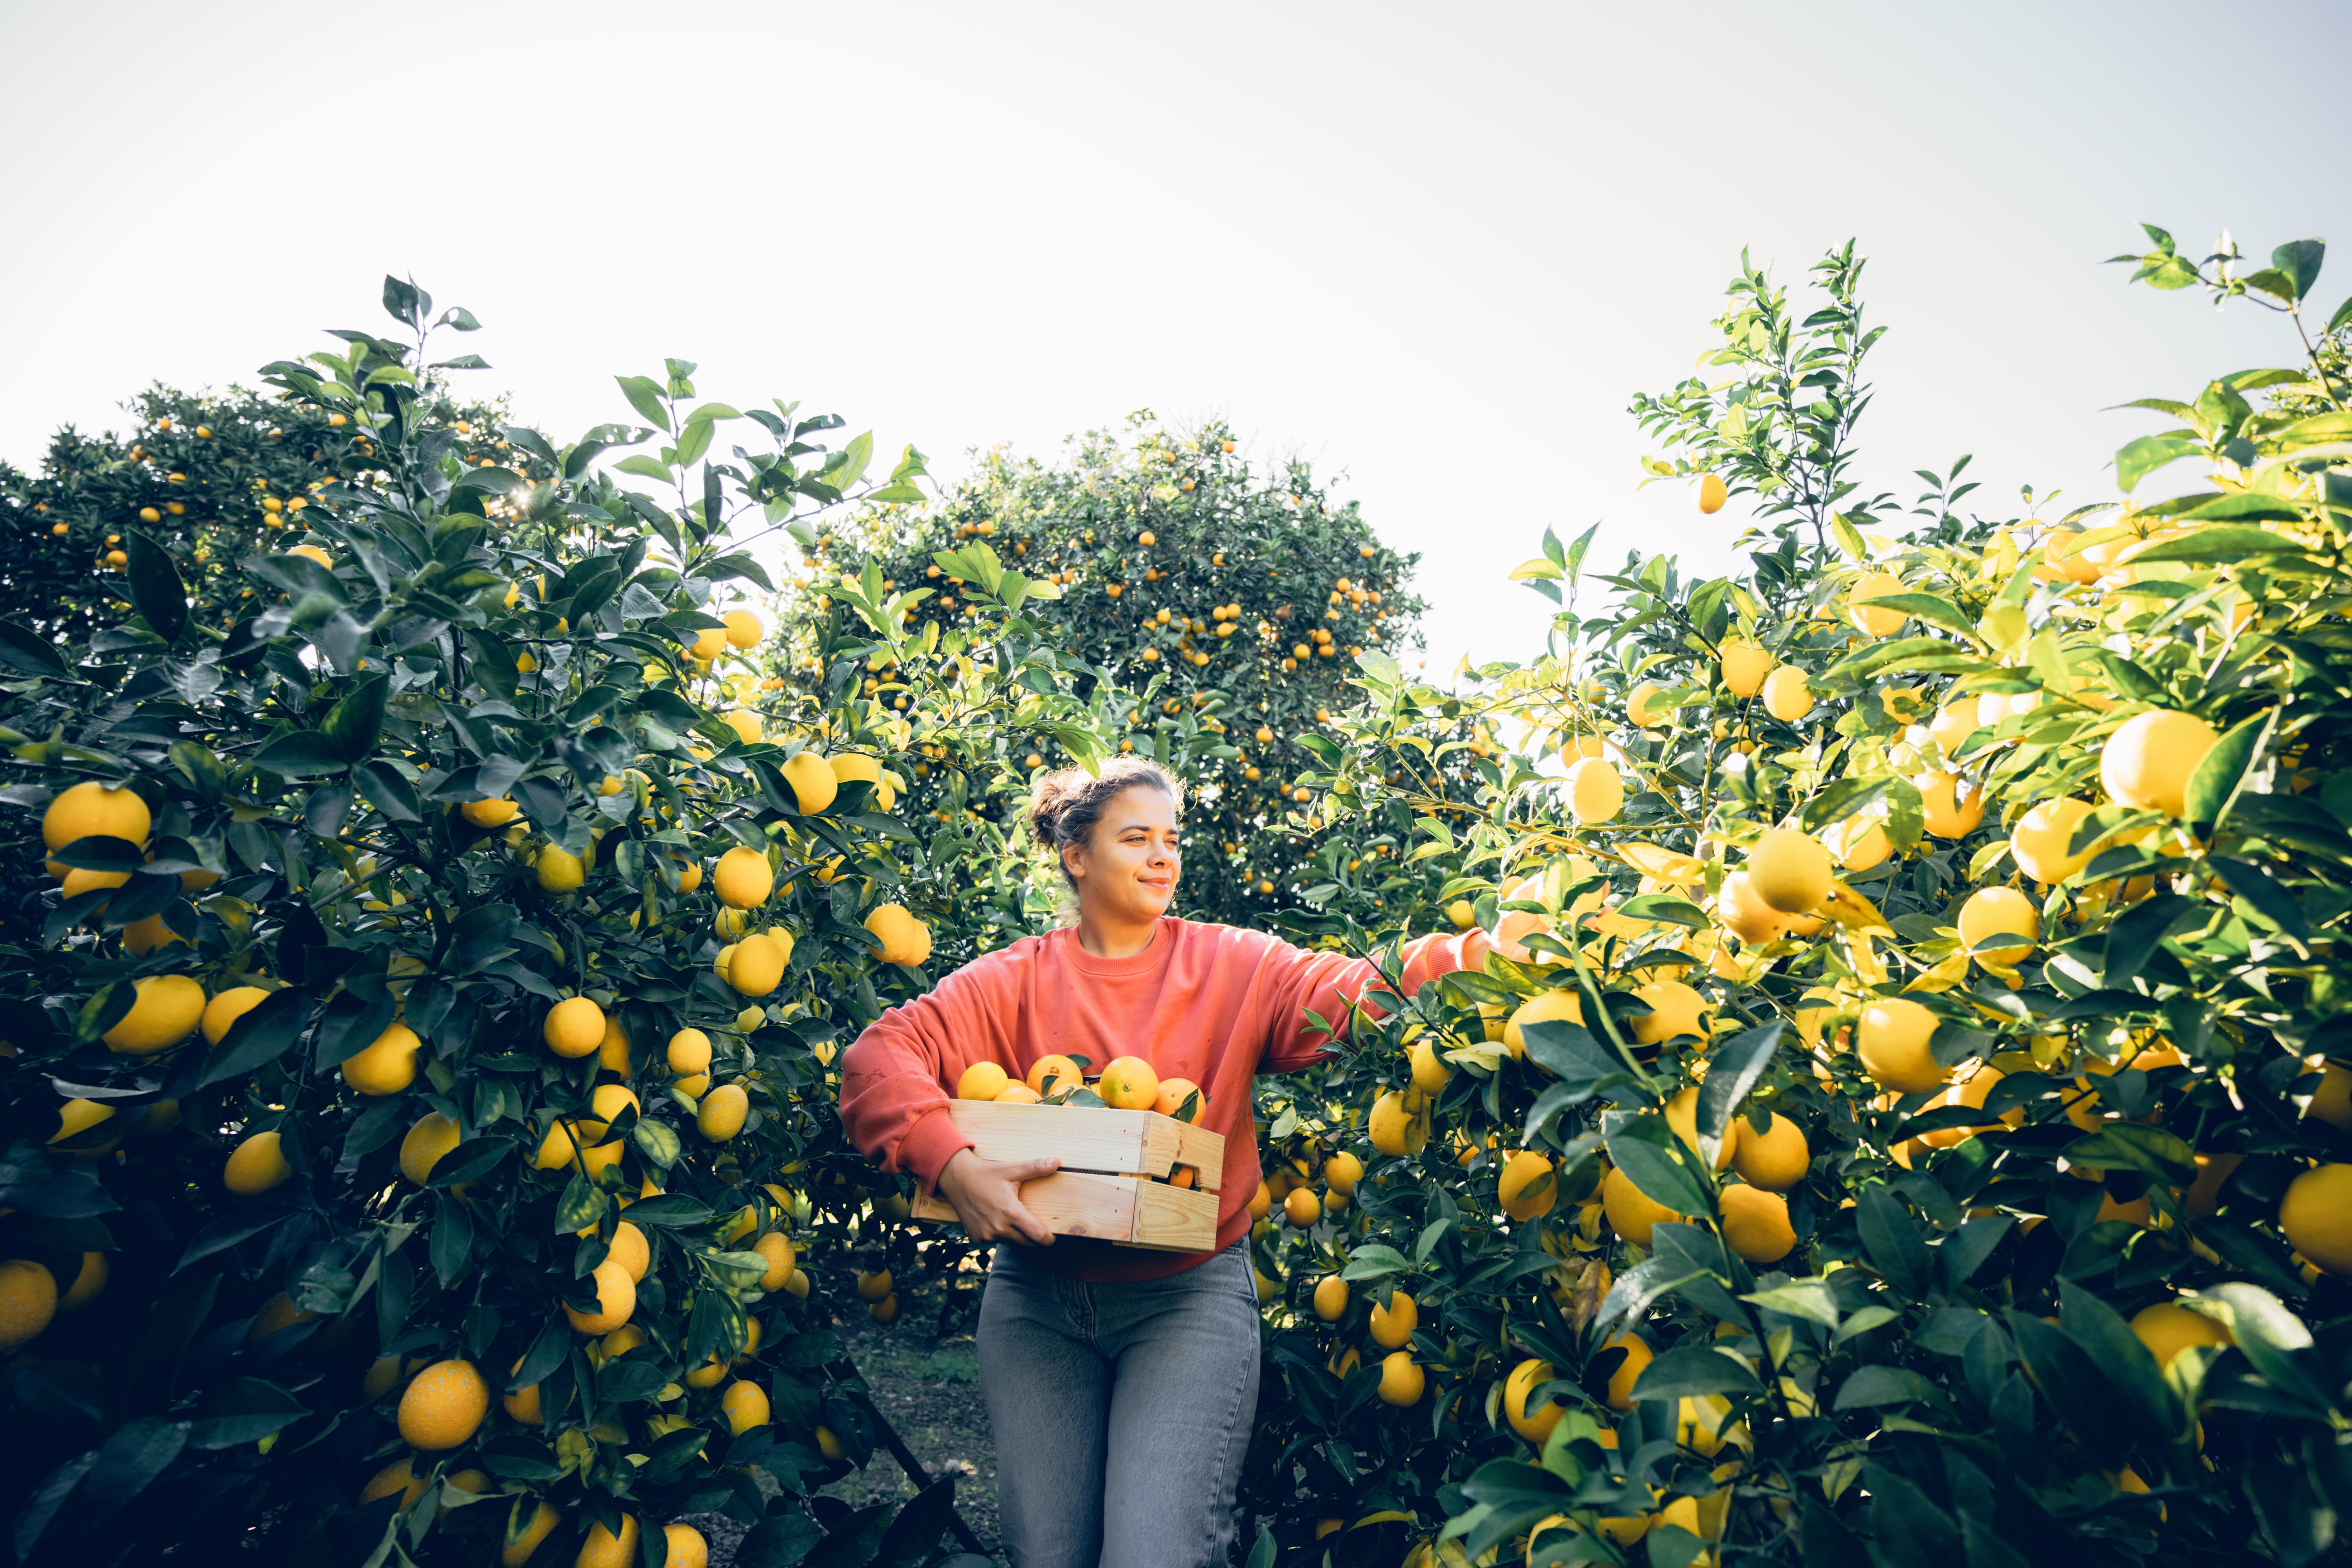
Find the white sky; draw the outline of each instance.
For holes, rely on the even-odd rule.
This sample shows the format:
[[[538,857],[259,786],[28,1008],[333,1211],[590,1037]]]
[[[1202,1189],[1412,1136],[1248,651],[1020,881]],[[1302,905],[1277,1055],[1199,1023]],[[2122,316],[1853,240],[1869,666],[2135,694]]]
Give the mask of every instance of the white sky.
[[[479,385],[560,439],[628,413],[610,376],[694,358],[701,394],[743,405],[774,395],[842,413],[888,455],[911,439],[950,477],[975,444],[1038,450],[1146,405],[1176,420],[1229,417],[1259,456],[1308,456],[1396,546],[1422,552],[1431,665],[1533,652],[1545,606],[1503,577],[1551,523],[1565,536],[1602,521],[1596,561],[1637,546],[1719,563],[1741,508],[1702,521],[1683,486],[1634,489],[1645,446],[1624,405],[1689,373],[1743,244],[1790,282],[1828,246],[1859,236],[1872,319],[1893,327],[1876,353],[1865,479],[1909,496],[1909,471],[1972,452],[1989,511],[2030,482],[2072,504],[2114,495],[2106,459],[2152,416],[2101,410],[2139,395],[2189,396],[2216,373],[2292,360],[2292,332],[2268,313],[2124,287],[2140,218],[2166,225],[2198,255],[2225,224],[2254,256],[2290,237],[2345,236],[2352,132],[2314,84],[2352,55],[2352,7],[2340,3],[1662,5],[1301,4],[449,5],[0,4],[0,456],[28,464],[58,423],[102,426],[151,379],[205,387],[318,346],[324,326],[382,328],[380,277],[396,269],[481,317]],[[2350,250],[2322,279],[2325,310],[2352,288]]]

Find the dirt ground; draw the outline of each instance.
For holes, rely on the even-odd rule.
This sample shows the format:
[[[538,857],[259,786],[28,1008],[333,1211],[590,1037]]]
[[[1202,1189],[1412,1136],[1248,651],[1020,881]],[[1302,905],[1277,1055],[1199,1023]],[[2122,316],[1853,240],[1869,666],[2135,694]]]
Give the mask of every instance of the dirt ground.
[[[903,1321],[894,1329],[846,1322],[839,1327],[849,1358],[867,1381],[877,1407],[933,1479],[953,1473],[957,1510],[986,1551],[994,1553],[999,1544],[995,1458],[978,1384],[976,1350],[969,1334],[949,1337],[934,1346],[929,1334]],[[879,1443],[871,1464],[824,1490],[857,1507],[882,1500],[907,1501],[919,1489]],[[707,1537],[711,1568],[730,1568],[746,1527],[717,1514],[688,1519]]]

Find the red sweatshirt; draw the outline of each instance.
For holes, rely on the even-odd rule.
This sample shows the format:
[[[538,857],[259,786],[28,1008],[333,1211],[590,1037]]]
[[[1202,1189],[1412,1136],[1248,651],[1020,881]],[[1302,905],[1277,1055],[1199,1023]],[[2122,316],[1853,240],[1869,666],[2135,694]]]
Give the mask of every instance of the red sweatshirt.
[[[971,1145],[947,1115],[950,1088],[971,1064],[992,1059],[1018,1080],[1037,1059],[1051,1054],[1085,1056],[1094,1073],[1119,1056],[1142,1056],[1160,1076],[1191,1079],[1208,1097],[1202,1124],[1226,1138],[1216,1248],[1228,1247],[1250,1226],[1247,1208],[1260,1177],[1251,1090],[1254,1074],[1298,1070],[1328,1058],[1331,1041],[1305,1016],[1311,1009],[1345,1036],[1353,1004],[1374,987],[1373,1012],[1387,987],[1371,962],[1299,949],[1264,932],[1162,916],[1150,945],[1134,956],[1107,960],[1086,952],[1074,927],[1024,939],[950,973],[931,993],[888,1010],[844,1055],[839,1110],[850,1141],[887,1171],[913,1173],[929,1191],[952,1154]],[[1160,1278],[1195,1266],[1212,1255],[1157,1253],[1066,1237],[1037,1255],[1062,1274],[1092,1282]],[[1465,965],[1465,942],[1480,943],[1465,963],[1483,963],[1482,935],[1417,938],[1404,946],[1403,989],[1409,996],[1423,981]]]

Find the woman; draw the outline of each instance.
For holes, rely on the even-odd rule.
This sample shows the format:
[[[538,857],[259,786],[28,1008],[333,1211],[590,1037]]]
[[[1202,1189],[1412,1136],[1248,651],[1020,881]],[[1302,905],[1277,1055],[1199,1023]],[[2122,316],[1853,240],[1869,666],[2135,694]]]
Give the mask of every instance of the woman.
[[[1259,1169],[1250,1089],[1254,1073],[1309,1068],[1333,1043],[1308,1023],[1309,1010],[1345,1031],[1353,1003],[1380,979],[1370,962],[1300,950],[1267,934],[1168,916],[1180,870],[1178,788],[1156,764],[1122,757],[1095,777],[1075,769],[1042,776],[1033,790],[1031,825],[1076,895],[1076,923],[980,957],[868,1027],[845,1056],[840,1108],[850,1140],[888,1171],[910,1173],[952,1204],[973,1237],[997,1241],[977,1330],[981,1378],[996,1447],[1004,1543],[1016,1568],[1186,1568],[1225,1563],[1234,1528],[1233,1500],[1254,1417],[1259,1372],[1258,1307],[1245,1239]],[[1055,1237],[1021,1204],[1020,1184],[1055,1168],[1051,1159],[1001,1163],[981,1159],[947,1114],[950,1086],[974,1062],[993,1061],[1017,1080],[1048,1054],[1086,1057],[1095,1068],[1130,1054],[1200,1086],[1207,1101],[1200,1121],[1227,1139],[1215,1250],[1181,1256]],[[1475,932],[1408,943],[1402,977],[1407,994],[1429,976],[1483,961],[1486,938]]]

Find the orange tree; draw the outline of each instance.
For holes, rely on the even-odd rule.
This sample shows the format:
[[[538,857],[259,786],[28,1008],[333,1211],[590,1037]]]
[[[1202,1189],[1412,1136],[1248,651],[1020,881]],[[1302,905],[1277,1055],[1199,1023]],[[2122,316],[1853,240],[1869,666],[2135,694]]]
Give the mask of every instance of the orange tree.
[[[829,1327],[834,1310],[859,1309],[831,1248],[878,1245],[899,1205],[843,1151],[828,1078],[835,1044],[928,977],[929,926],[963,891],[962,843],[897,810],[915,746],[980,770],[1014,721],[1059,724],[1082,751],[1085,719],[1013,573],[966,593],[974,662],[951,690],[897,711],[835,679],[782,692],[761,683],[749,533],[914,483],[916,458],[879,486],[864,476],[871,440],[815,444],[839,420],[695,401],[689,364],[621,382],[635,417],[562,446],[518,425],[488,448],[444,420],[424,292],[387,282],[397,336],[341,332],[345,350],[266,367],[268,380],[350,440],[354,455],[289,522],[234,560],[196,558],[205,535],[125,524],[125,622],[54,642],[20,625],[5,636],[6,851],[20,872],[0,942],[0,1342],[16,1458],[5,1487],[17,1561],[268,1550],[347,1562],[666,1560],[677,1515],[720,1508],[752,1524],[740,1562],[929,1562],[947,1515],[943,1487],[896,1516],[814,1495],[873,1448],[872,1406]],[[905,636],[878,601],[865,632],[819,646],[845,668]],[[662,500],[625,488],[598,462],[626,450],[615,469],[660,477]],[[751,432],[727,460],[703,460],[720,426]]]
[[[955,658],[935,637],[953,638],[973,613],[969,580],[939,562],[938,552],[979,546],[1060,593],[1032,613],[1073,664],[1075,692],[1094,701],[1097,726],[1118,735],[1118,747],[1160,757],[1192,783],[1183,912],[1204,919],[1249,922],[1297,904],[1314,875],[1311,835],[1279,831],[1286,816],[1314,799],[1300,776],[1317,766],[1305,744],[1344,696],[1352,657],[1366,650],[1393,655],[1412,645],[1422,602],[1404,586],[1415,559],[1381,546],[1352,502],[1334,503],[1302,460],[1261,472],[1237,455],[1230,431],[1217,423],[1183,435],[1139,412],[1123,433],[1092,432],[1056,465],[991,451],[966,482],[926,508],[887,502],[803,533],[808,583],[821,586],[872,565],[889,590],[910,595],[899,612],[908,631],[924,638],[924,668],[940,671]],[[1066,764],[1077,754],[1053,731],[1015,727],[1003,736],[1002,757],[1021,773]],[[972,784],[926,756],[910,782],[918,810],[973,810]],[[827,601],[813,595],[789,617],[782,666],[807,679]],[[909,668],[868,669],[865,689],[887,703],[901,700]],[[1005,822],[1003,800],[977,800],[982,817]]]
[[[69,427],[58,432],[36,473],[0,464],[0,583],[16,621],[47,639],[79,639],[121,620],[131,609],[124,580],[130,535],[142,532],[172,551],[200,619],[223,626],[251,594],[235,563],[256,548],[268,548],[328,484],[372,469],[374,437],[366,428],[294,393],[265,395],[236,387],[219,395],[194,395],[157,384],[130,401],[132,434],[85,437]],[[489,460],[523,468],[500,435],[505,415],[499,406],[454,396],[436,384],[425,411],[434,430],[468,464]],[[455,310],[443,313],[452,327],[469,327],[472,318]],[[441,368],[480,368],[476,356],[462,356]]]
[[[2352,1375],[2352,1042],[2333,952],[2352,898],[2341,601],[2352,512],[2347,384],[2328,353],[2143,405],[2179,421],[2116,454],[2126,494],[2162,463],[2199,462],[2210,485],[2173,500],[1996,523],[1959,516],[1955,472],[1934,475],[1916,523],[1847,489],[1865,347],[1851,247],[1825,261],[1803,310],[1747,267],[1717,326],[1725,378],[1635,403],[1706,510],[1755,495],[1749,571],[1694,582],[1654,555],[1604,578],[1609,602],[1580,614],[1576,552],[1521,572],[1566,593],[1544,658],[1486,668],[1471,700],[1517,739],[1467,805],[1423,784],[1413,728],[1450,698],[1368,654],[1323,774],[1333,841],[1412,816],[1411,861],[1447,874],[1418,909],[1333,890],[1326,940],[1370,952],[1457,899],[1497,940],[1485,970],[1433,984],[1328,1068],[1267,1091],[1275,1163],[1255,1247],[1269,1315],[1269,1377],[1243,1496],[1264,1526],[1255,1562],[1990,1563],[2317,1562],[2352,1498],[2344,1389]],[[2140,275],[2302,311],[2320,266],[2316,242],[2282,246],[2266,269],[2186,260],[2155,230]]]

